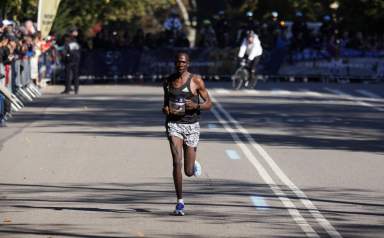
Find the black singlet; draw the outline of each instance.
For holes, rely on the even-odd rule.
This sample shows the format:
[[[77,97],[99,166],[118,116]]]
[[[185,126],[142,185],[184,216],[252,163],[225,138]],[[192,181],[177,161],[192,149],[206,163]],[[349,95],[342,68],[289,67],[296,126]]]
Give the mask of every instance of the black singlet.
[[[172,75],[166,79],[163,86],[166,100],[166,104],[170,109],[176,104],[179,110],[179,115],[171,114],[167,116],[167,122],[174,122],[184,124],[191,124],[197,122],[199,119],[199,114],[200,114],[199,110],[183,110],[183,105],[186,99],[191,100],[196,103],[199,103],[199,96],[192,93],[190,86],[193,75],[191,73],[187,80],[182,86],[178,88],[174,88],[172,85],[172,81],[178,76]]]

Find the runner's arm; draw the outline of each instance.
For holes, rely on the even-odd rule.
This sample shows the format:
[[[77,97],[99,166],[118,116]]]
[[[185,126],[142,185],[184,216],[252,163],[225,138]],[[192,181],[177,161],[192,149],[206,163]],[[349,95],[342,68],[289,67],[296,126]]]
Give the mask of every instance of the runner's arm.
[[[167,88],[166,89],[167,83],[167,81],[164,81],[163,86],[163,90],[164,94],[163,103],[162,111],[165,115],[169,115],[170,111],[169,113],[168,99]]]
[[[207,89],[203,80],[200,76],[197,76],[192,79],[194,79],[194,83],[197,85],[197,88],[196,88],[199,95],[203,100],[203,102],[198,104],[196,102],[195,107],[195,109],[199,110],[210,110],[212,106],[212,102]]]

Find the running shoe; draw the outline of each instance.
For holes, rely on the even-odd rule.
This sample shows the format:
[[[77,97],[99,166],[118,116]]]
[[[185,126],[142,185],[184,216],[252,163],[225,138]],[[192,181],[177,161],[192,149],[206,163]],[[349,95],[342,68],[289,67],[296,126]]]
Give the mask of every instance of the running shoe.
[[[6,123],[5,119],[0,119],[0,127],[6,127]]]
[[[185,215],[184,210],[184,204],[182,203],[177,203],[174,213],[176,216],[183,216]]]
[[[195,177],[201,176],[202,172],[202,169],[200,163],[196,160],[195,159],[194,168],[194,176],[197,176]]]

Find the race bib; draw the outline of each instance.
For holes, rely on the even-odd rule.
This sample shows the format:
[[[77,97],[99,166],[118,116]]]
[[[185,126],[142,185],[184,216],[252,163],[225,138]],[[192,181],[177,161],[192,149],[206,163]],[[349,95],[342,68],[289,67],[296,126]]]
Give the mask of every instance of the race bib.
[[[179,98],[171,100],[169,102],[170,113],[174,115],[181,116],[185,115],[185,98]]]

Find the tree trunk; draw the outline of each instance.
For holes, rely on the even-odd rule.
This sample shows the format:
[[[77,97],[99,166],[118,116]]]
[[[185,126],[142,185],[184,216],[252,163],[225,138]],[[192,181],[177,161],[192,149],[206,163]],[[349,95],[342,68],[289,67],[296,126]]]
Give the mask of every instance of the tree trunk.
[[[187,37],[190,43],[190,46],[193,47],[195,46],[196,36],[196,23],[191,20],[188,13],[187,9],[185,5],[182,1],[183,0],[176,0],[177,4],[181,14],[182,20],[184,24],[186,31]],[[193,8],[194,6],[195,8],[196,4],[191,4]]]

